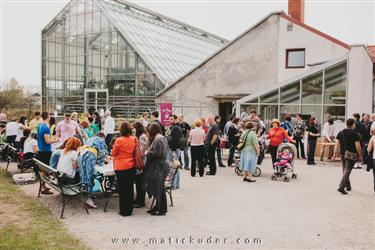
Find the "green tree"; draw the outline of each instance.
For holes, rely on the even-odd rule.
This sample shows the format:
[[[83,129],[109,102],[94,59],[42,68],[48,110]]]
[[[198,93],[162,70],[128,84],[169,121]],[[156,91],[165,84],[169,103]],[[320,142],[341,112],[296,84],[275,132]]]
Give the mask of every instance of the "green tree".
[[[16,79],[13,78],[1,88],[0,93],[0,110],[6,109],[5,110],[28,108],[27,107],[27,102],[24,96],[23,92],[23,88]]]

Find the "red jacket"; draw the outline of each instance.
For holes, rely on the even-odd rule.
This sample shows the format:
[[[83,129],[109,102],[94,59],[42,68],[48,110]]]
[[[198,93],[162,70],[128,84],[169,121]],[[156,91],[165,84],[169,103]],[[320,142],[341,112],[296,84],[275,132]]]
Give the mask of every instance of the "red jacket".
[[[270,145],[273,146],[278,146],[282,143],[284,138],[288,140],[290,143],[292,140],[293,139],[289,137],[287,131],[284,129],[280,127],[276,128],[272,128],[269,130],[268,139],[270,139]]]

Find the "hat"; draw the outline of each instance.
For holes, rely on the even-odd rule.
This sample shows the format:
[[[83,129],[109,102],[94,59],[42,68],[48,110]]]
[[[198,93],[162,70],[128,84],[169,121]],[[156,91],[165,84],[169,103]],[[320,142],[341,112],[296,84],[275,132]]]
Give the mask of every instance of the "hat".
[[[72,113],[70,110],[66,110],[64,113],[65,116],[69,116],[73,114]]]
[[[271,122],[271,124],[276,123],[280,126],[280,121],[277,119],[273,119]]]

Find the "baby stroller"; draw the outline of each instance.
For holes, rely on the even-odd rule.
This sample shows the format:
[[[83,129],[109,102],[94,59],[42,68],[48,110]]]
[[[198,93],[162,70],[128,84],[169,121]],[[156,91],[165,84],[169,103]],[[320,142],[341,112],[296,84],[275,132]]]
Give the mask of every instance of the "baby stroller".
[[[274,172],[271,178],[273,181],[277,180],[277,177],[281,177],[284,176],[284,182],[289,182],[290,178],[295,179],[297,179],[297,175],[294,171],[294,160],[296,149],[294,145],[289,143],[283,143],[278,146],[277,153],[277,160],[274,164],[273,166]],[[291,176],[288,176],[288,173],[291,173]]]

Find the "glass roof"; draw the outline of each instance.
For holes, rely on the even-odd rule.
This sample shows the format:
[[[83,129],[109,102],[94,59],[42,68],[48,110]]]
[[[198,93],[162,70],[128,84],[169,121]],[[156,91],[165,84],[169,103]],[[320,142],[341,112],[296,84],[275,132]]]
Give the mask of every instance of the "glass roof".
[[[164,82],[167,85],[174,82],[202,62],[216,51],[228,43],[228,41],[224,39],[201,30],[143,9],[135,5],[111,0],[94,1],[110,19],[124,37],[146,62],[150,67]]]

